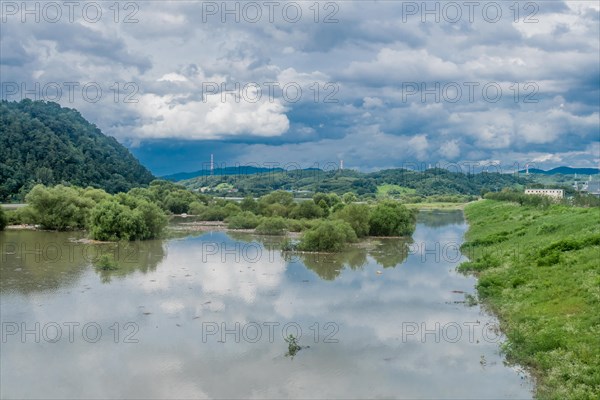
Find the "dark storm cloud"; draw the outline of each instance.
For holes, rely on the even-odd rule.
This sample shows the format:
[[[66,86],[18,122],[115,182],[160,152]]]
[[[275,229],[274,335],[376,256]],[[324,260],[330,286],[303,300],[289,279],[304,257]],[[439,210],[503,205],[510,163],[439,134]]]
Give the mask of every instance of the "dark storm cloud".
[[[137,23],[127,25],[104,21],[96,23],[23,24],[13,18],[2,26],[0,67],[3,81],[96,81],[106,83],[105,95],[99,103],[80,101],[64,105],[78,108],[87,118],[134,149],[135,154],[159,174],[195,169],[214,152],[228,162],[296,161],[311,165],[315,161],[345,159],[347,166],[368,169],[397,166],[399,161],[478,160],[520,161],[537,159],[547,163],[580,163],[587,166],[600,162],[599,130],[600,86],[599,8],[592,2],[530,2],[538,8],[528,9],[520,2],[516,21],[510,2],[502,2],[502,18],[492,23],[482,16],[482,2],[470,22],[465,8],[459,22],[425,20],[421,14],[407,14],[407,2],[338,2],[338,8],[325,9],[326,3],[320,3],[317,24],[311,2],[302,3],[303,18],[293,24],[276,13],[272,23],[264,18],[259,22],[221,20],[222,15],[206,15],[206,2],[141,2]],[[449,101],[445,92],[422,97],[420,92],[406,97],[406,83],[432,88],[458,84],[464,91],[459,101]],[[265,83],[301,86],[303,95],[296,101],[266,95]],[[263,88],[261,99],[236,102],[233,96],[220,96],[248,83],[256,83]],[[135,103],[114,101],[109,82],[136,83]],[[482,97],[480,88],[488,83],[500,86],[503,94],[496,102]],[[465,81],[479,84],[474,100],[466,99]],[[324,102],[325,84],[335,84],[335,102]],[[527,84],[535,84],[534,103],[525,101]],[[428,7],[444,8],[446,3],[428,2]],[[213,83],[220,88],[212,94],[205,91]],[[332,24],[322,21],[333,9]],[[532,10],[535,23],[524,22]]]

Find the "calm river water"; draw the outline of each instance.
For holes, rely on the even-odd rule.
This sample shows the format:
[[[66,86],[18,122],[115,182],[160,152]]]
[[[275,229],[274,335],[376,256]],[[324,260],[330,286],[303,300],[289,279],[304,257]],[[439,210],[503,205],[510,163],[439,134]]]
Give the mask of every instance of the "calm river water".
[[[0,306],[2,329],[0,360],[0,394],[2,398],[454,398],[531,398],[531,383],[520,370],[504,365],[495,320],[478,307],[465,304],[465,294],[474,294],[475,279],[454,272],[464,258],[458,251],[467,227],[461,212],[420,212],[413,240],[385,239],[368,241],[340,255],[287,256],[276,249],[279,238],[267,238],[238,233],[212,232],[168,240],[128,244],[88,245],[76,242],[80,237],[72,233],[17,231],[0,232]],[[282,336],[293,334],[303,348],[293,357],[286,355],[288,347]],[[119,264],[114,272],[100,269],[102,254]]]

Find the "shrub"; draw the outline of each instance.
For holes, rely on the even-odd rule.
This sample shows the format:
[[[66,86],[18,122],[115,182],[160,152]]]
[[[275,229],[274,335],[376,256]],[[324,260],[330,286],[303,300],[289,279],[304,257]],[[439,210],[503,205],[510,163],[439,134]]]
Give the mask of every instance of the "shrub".
[[[290,217],[297,219],[301,219],[303,218],[310,219],[321,218],[324,214],[324,210],[312,201],[303,201],[291,212]]]
[[[255,213],[258,211],[258,204],[254,199],[252,196],[247,196],[241,201],[240,206],[243,211],[249,211]]]
[[[281,190],[276,191],[264,196],[260,198],[260,202],[267,205],[274,204],[279,204],[285,206],[290,206],[293,202],[293,196],[291,193]]]
[[[357,195],[352,192],[346,192],[342,197],[344,203],[349,204],[357,201]]]
[[[363,237],[368,235],[370,227],[369,222],[370,217],[369,214],[369,206],[362,204],[350,204],[342,209],[334,213],[333,218],[342,220],[348,223],[353,229],[357,237]]]
[[[224,206],[224,210],[229,218],[229,216],[232,216],[239,214],[242,211],[240,207],[236,204],[231,202],[229,202]]]
[[[114,199],[102,201],[102,202],[95,206],[91,213],[90,230],[93,239],[100,240],[130,240],[141,239],[144,235],[144,223],[141,214],[134,211]]]
[[[164,199],[163,203],[165,209],[175,214],[179,214],[188,213],[191,204],[197,200],[196,196],[192,193],[187,190],[176,190],[169,193]]]
[[[103,201],[94,207],[91,212],[90,229],[92,237],[97,240],[143,240],[159,237],[167,223],[167,218],[163,211],[155,204],[142,200],[124,196],[119,199],[116,195],[115,198]],[[133,200],[134,204],[130,205],[122,204]]]
[[[414,211],[408,209],[400,203],[389,200],[383,201],[377,204],[371,213],[369,222],[371,235],[378,236],[406,236],[412,234],[415,228],[416,219]]]
[[[321,201],[322,201],[327,205],[327,209],[334,206],[342,201],[339,196],[335,193],[329,193],[329,194],[318,192],[320,193],[316,193],[313,197],[313,202],[316,204],[320,205]]]
[[[350,225],[344,221],[338,220],[326,220],[320,222],[313,228],[304,233],[298,247],[300,250],[309,251],[316,251],[337,252],[342,250],[347,243],[356,241],[357,237],[354,231]]]
[[[305,228],[303,222],[299,220],[294,219],[291,219],[287,220],[287,229],[291,232],[300,232],[304,230]]]
[[[245,211],[233,216],[227,218],[228,228],[233,229],[253,229],[257,227],[260,222],[260,218],[253,213],[249,211]]]
[[[197,214],[199,219],[202,221],[224,221],[229,215],[224,207],[213,205],[211,206],[205,207]]]
[[[6,226],[8,222],[8,220],[3,208],[0,205],[0,232],[2,229],[3,231]]]
[[[90,198],[82,196],[82,190],[76,188],[60,185],[50,188],[43,185],[36,185],[27,195],[25,199],[31,208],[34,222],[41,225],[45,229],[51,229],[63,231],[71,229],[83,229],[89,216],[90,210],[95,206],[95,202]]]
[[[6,210],[5,215],[7,221],[7,225],[31,224],[35,224],[35,219],[33,211],[30,206],[24,207],[12,210]]]
[[[288,214],[288,209],[287,207],[283,205],[278,203],[274,203],[269,205],[264,208],[263,209],[263,213],[265,216],[278,217],[286,217]]]
[[[528,205],[543,208],[547,207],[552,204],[554,200],[547,196],[533,195],[527,195],[521,192],[516,192],[518,191],[504,189],[500,192],[489,192],[484,195],[485,199],[488,199],[500,201],[514,202],[520,205]]]
[[[327,203],[324,199],[319,200],[319,201],[317,205],[323,210],[323,216],[325,216],[325,217],[329,216],[329,207]]]
[[[280,217],[265,217],[262,221],[256,228],[256,233],[266,235],[284,235],[287,229],[287,224],[285,219]]]
[[[199,215],[206,210],[207,206],[199,201],[195,201],[190,204],[188,209],[188,213],[194,215]]]

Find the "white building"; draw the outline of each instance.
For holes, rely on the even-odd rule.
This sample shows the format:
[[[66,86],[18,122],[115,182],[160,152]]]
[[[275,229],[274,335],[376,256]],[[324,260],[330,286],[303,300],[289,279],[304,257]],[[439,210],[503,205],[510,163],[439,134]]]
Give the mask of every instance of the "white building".
[[[562,189],[525,189],[525,194],[532,195],[541,195],[551,197],[557,199],[562,199],[564,196],[564,190]]]

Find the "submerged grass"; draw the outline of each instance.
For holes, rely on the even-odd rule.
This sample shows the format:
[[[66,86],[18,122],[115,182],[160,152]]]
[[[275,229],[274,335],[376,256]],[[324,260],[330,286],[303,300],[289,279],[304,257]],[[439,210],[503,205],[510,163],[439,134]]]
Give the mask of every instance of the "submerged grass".
[[[600,399],[600,208],[582,208],[554,205],[544,208],[487,200],[467,205],[465,212],[470,225],[462,251],[471,259],[459,267],[460,271],[477,273],[479,279],[477,288],[480,300],[499,316],[502,328],[508,338],[502,349],[510,361],[529,367],[537,380],[536,397],[544,399]]]

